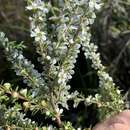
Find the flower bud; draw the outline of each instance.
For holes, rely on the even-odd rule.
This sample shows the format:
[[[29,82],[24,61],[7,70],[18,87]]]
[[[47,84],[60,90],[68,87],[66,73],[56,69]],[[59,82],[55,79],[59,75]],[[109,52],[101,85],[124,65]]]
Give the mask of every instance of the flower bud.
[[[18,98],[19,96],[19,95],[15,90],[12,94],[13,99],[14,98]]]
[[[21,94],[26,97],[27,93],[27,89],[22,89],[21,91],[20,89],[20,94]]]
[[[26,70],[24,68],[22,71],[21,69],[21,74],[26,74]]]
[[[25,109],[29,108],[31,104],[28,102],[23,102],[23,107],[24,105]]]
[[[46,108],[47,104],[44,99],[43,101],[42,99],[41,104],[44,108],[45,106]]]
[[[8,91],[11,87],[11,84],[9,83],[4,83],[3,87],[4,86]]]

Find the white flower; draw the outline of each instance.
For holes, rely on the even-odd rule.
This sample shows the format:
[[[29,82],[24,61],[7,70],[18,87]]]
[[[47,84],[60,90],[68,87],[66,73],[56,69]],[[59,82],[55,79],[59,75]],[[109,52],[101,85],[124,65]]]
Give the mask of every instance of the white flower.
[[[47,60],[51,60],[51,57],[47,55],[46,58]]]
[[[89,7],[92,9],[94,9],[94,8],[98,10],[101,8],[101,4],[96,2],[95,0],[91,0],[89,3]]]
[[[120,94],[121,93],[120,90],[117,89],[117,94]]]
[[[96,7],[95,6],[95,2],[94,1],[90,1],[89,3],[89,7],[92,8]]]
[[[86,98],[86,103],[90,103],[92,99],[92,96],[91,95]]]
[[[71,97],[71,95],[68,95],[67,98],[70,99]]]
[[[57,113],[62,114],[63,113],[63,109],[61,109],[57,108],[56,111]]]
[[[72,44],[75,42],[73,41],[75,40],[71,39],[68,41]]]
[[[59,112],[61,115],[63,113],[63,109],[60,109]]]
[[[99,10],[101,8],[101,4],[99,4],[95,3],[95,9]]]
[[[46,115],[49,116],[50,115],[50,111],[46,111]]]

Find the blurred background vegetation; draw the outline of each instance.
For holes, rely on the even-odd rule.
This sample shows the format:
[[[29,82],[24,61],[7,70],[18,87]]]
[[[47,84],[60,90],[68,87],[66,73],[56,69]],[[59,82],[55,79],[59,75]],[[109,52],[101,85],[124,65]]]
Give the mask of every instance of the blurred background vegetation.
[[[101,11],[97,13],[97,17],[94,24],[91,28],[92,34],[92,41],[98,45],[99,50],[102,59],[102,63],[106,66],[108,71],[113,78],[115,82],[119,86],[122,91],[122,94],[128,93],[130,86],[130,0],[104,0],[104,5]],[[30,38],[29,33],[30,25],[28,17],[29,15],[25,9],[26,3],[22,0],[0,0],[0,30],[6,33],[7,37],[11,40],[19,42],[24,40],[24,43],[27,47],[24,53],[26,57],[30,59],[37,66],[35,67],[40,71],[42,66],[38,64],[36,58],[37,54],[33,53],[35,49],[33,45],[33,39]],[[72,91],[76,89],[81,92],[86,96],[89,94],[95,94],[98,90],[98,78],[95,71],[91,67],[91,61],[86,61],[82,51],[80,52],[75,68],[75,73],[70,83],[72,87]],[[65,112],[68,113],[68,117],[64,117],[65,120],[70,120],[77,125],[81,124],[86,127],[90,127],[90,124],[95,124],[98,120],[98,113],[96,110],[96,106],[91,106],[86,108],[82,102],[80,104],[77,109],[71,108],[71,101],[67,103],[70,104],[70,111]],[[1,47],[0,52],[0,81],[9,82],[15,85],[19,85],[21,87],[25,86],[22,81],[20,77],[17,77],[11,68],[11,64],[7,60]],[[129,101],[130,97],[127,97],[128,99]]]

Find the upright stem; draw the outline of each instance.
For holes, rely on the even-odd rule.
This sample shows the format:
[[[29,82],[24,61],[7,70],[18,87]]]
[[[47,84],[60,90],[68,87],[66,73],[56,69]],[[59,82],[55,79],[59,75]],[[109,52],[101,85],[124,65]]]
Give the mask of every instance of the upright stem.
[[[55,119],[56,117],[56,122],[59,128],[63,127],[62,126],[62,123],[60,113],[59,114],[56,110],[56,106],[53,98],[53,92],[50,87],[50,102],[53,109],[56,114]]]

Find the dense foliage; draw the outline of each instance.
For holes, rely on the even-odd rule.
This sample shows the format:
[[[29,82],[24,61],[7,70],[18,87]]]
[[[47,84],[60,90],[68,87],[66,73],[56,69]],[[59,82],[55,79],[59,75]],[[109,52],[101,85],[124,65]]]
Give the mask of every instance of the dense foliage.
[[[126,14],[125,9],[127,10],[125,3],[116,2],[113,5],[113,1],[85,0],[55,0],[57,1],[26,0],[26,7],[30,22],[30,36],[32,37],[30,45],[31,48],[26,47],[24,42],[15,42],[8,39],[2,31],[0,34],[0,45],[4,50],[4,54],[11,65],[12,69],[15,71],[17,76],[20,76],[20,81],[23,84],[16,85],[15,79],[13,79],[12,84],[8,83],[1,83],[0,91],[1,115],[0,119],[1,121],[1,129],[15,129],[19,130],[24,129],[58,129],[65,130],[82,129],[86,127],[79,123],[77,115],[71,116],[72,119],[65,119],[66,115],[65,116],[66,111],[71,111],[72,108],[76,109],[80,104],[82,101],[86,108],[93,105],[97,109],[99,114],[98,118],[101,120],[113,114],[123,110],[125,106],[123,98],[119,89],[114,83],[112,78],[108,73],[109,67],[105,67],[102,63],[98,52],[98,46],[93,43],[102,44],[102,42],[97,40],[99,38],[96,33],[95,28],[97,24],[106,27],[107,23],[101,23],[102,10],[106,10],[102,13],[107,13],[108,9],[112,12],[108,16],[104,18],[105,22],[111,17],[113,12],[116,14],[118,9],[121,13],[118,15]],[[72,88],[70,81],[74,74],[74,69],[78,56],[80,52],[82,52],[87,62],[89,61],[94,72],[96,72],[99,81],[97,91],[95,92],[94,88],[91,96],[90,92],[86,94]],[[112,23],[108,31],[110,32],[106,34],[106,30],[102,28],[105,33],[101,35],[107,36],[111,34],[114,39],[118,38],[122,28],[116,29],[119,27],[113,27],[114,23]],[[35,57],[37,61],[32,58],[28,58],[26,54],[29,49],[36,54]],[[102,51],[101,56],[105,64],[111,61],[104,59],[104,51]],[[45,120],[37,122],[33,117],[38,116]],[[68,101],[74,102],[73,105],[68,105]],[[94,22],[96,15],[100,17],[96,19],[95,24]],[[112,63],[112,67],[116,68],[116,65]],[[115,74],[110,70],[111,76]],[[75,119],[77,124],[73,124]],[[6,33],[7,30],[1,29]],[[99,50],[102,49],[99,44]],[[50,119],[46,122],[43,122],[47,119]],[[10,36],[9,34],[10,39],[14,39]],[[75,87],[80,89],[80,86]],[[86,87],[86,93],[88,92]]]

